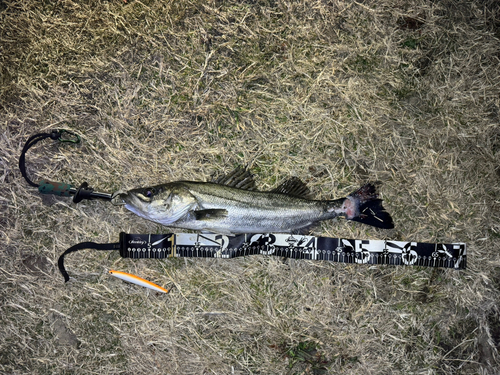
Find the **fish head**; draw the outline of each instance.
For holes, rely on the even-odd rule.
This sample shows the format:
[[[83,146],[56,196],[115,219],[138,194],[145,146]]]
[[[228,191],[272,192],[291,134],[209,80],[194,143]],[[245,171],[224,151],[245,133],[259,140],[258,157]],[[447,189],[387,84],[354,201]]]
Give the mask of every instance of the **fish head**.
[[[186,191],[180,187],[173,184],[165,184],[143,188],[139,188],[126,191],[118,191],[112,195],[112,203],[116,205],[124,205],[125,208],[143,218],[157,222],[164,225],[169,225],[185,215],[196,202],[194,198]]]
[[[116,205],[124,205],[124,207],[142,217],[149,218],[155,211],[155,207],[159,206],[161,207],[163,202],[169,195],[169,191],[162,185],[149,187],[132,189],[127,191],[118,191],[113,194],[112,203]]]

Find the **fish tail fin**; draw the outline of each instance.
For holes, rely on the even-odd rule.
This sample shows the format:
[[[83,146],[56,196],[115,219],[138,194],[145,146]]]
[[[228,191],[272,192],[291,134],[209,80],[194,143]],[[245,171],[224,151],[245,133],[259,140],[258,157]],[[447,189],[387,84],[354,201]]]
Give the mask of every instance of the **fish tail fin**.
[[[376,187],[372,184],[369,183],[364,185],[354,192],[349,195],[345,200],[342,207],[345,209],[345,214],[347,219],[376,227],[387,229],[394,228],[393,220],[389,213],[384,208],[382,205],[382,200],[378,198]]]

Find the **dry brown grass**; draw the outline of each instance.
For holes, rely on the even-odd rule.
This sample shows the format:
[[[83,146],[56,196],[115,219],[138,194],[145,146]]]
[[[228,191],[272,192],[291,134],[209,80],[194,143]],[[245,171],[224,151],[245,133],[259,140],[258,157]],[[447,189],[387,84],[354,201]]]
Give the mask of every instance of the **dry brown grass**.
[[[1,115],[0,182],[0,373],[16,374],[499,374],[500,337],[499,170],[500,148],[500,10],[496,1],[281,1],[33,1],[0,1],[0,107]],[[264,190],[291,174],[306,180],[318,197],[342,196],[368,180],[382,180],[382,195],[397,225],[393,231],[381,231],[354,223],[326,222],[316,233],[353,238],[384,238],[421,241],[461,241],[469,243],[469,269],[462,272],[438,269],[346,265],[304,261],[286,261],[258,256],[228,260],[122,260],[117,254],[83,251],[67,258],[67,266],[74,279],[64,285],[55,263],[63,250],[80,241],[115,242],[120,231],[147,233],[167,230],[98,200],[75,205],[68,199],[44,199],[22,179],[16,165],[22,147],[29,135],[55,128],[68,128],[82,135],[83,145],[76,147],[46,141],[28,154],[29,173],[34,177],[79,184],[85,180],[102,192],[180,179],[202,180],[238,165],[249,165]],[[137,274],[173,289],[168,295],[158,295],[107,276],[106,271],[112,267]]]

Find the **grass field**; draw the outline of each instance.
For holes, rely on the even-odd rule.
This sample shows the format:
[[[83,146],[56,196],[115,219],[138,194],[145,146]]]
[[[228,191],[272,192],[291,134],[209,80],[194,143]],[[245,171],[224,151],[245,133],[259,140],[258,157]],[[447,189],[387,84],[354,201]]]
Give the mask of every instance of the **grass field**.
[[[382,1],[190,0],[0,1],[0,374],[500,374],[500,6],[496,0]],[[467,242],[468,270],[458,271],[435,268],[350,265],[255,256],[229,260],[215,259],[130,260],[120,258],[117,252],[82,251],[68,256],[66,265],[73,279],[65,285],[57,267],[57,257],[70,246],[83,241],[116,242],[120,231],[135,233],[169,232],[166,228],[144,220],[123,209],[101,201],[72,202],[70,198],[43,197],[22,179],[17,163],[23,146],[30,135],[63,127],[83,137],[80,146],[45,140],[27,153],[28,175],[79,185],[85,180],[99,191],[109,192],[182,179],[203,181],[239,166],[249,166],[261,191],[273,188],[290,175],[306,181],[317,199],[343,197],[367,181],[380,181],[384,205],[394,218],[395,229],[381,230],[342,220],[322,223],[313,233],[325,236],[429,242]],[[112,268],[139,275],[172,290],[166,296],[123,282],[106,274]]]

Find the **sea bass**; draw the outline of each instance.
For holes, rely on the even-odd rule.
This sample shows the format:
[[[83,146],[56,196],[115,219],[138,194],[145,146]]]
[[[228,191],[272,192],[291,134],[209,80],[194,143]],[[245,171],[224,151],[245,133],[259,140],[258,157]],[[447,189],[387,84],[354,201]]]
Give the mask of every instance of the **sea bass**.
[[[229,174],[211,182],[176,181],[151,187],[134,189],[126,192],[116,192],[113,196],[113,203],[120,205],[141,217],[169,227],[211,232],[223,234],[256,233],[295,233],[308,228],[320,221],[341,217],[381,228],[393,228],[394,224],[390,215],[383,207],[373,184],[367,184],[346,197],[333,200],[314,200],[309,198],[309,190],[299,178],[288,179],[272,191],[256,191],[253,177],[249,171],[240,168]]]

